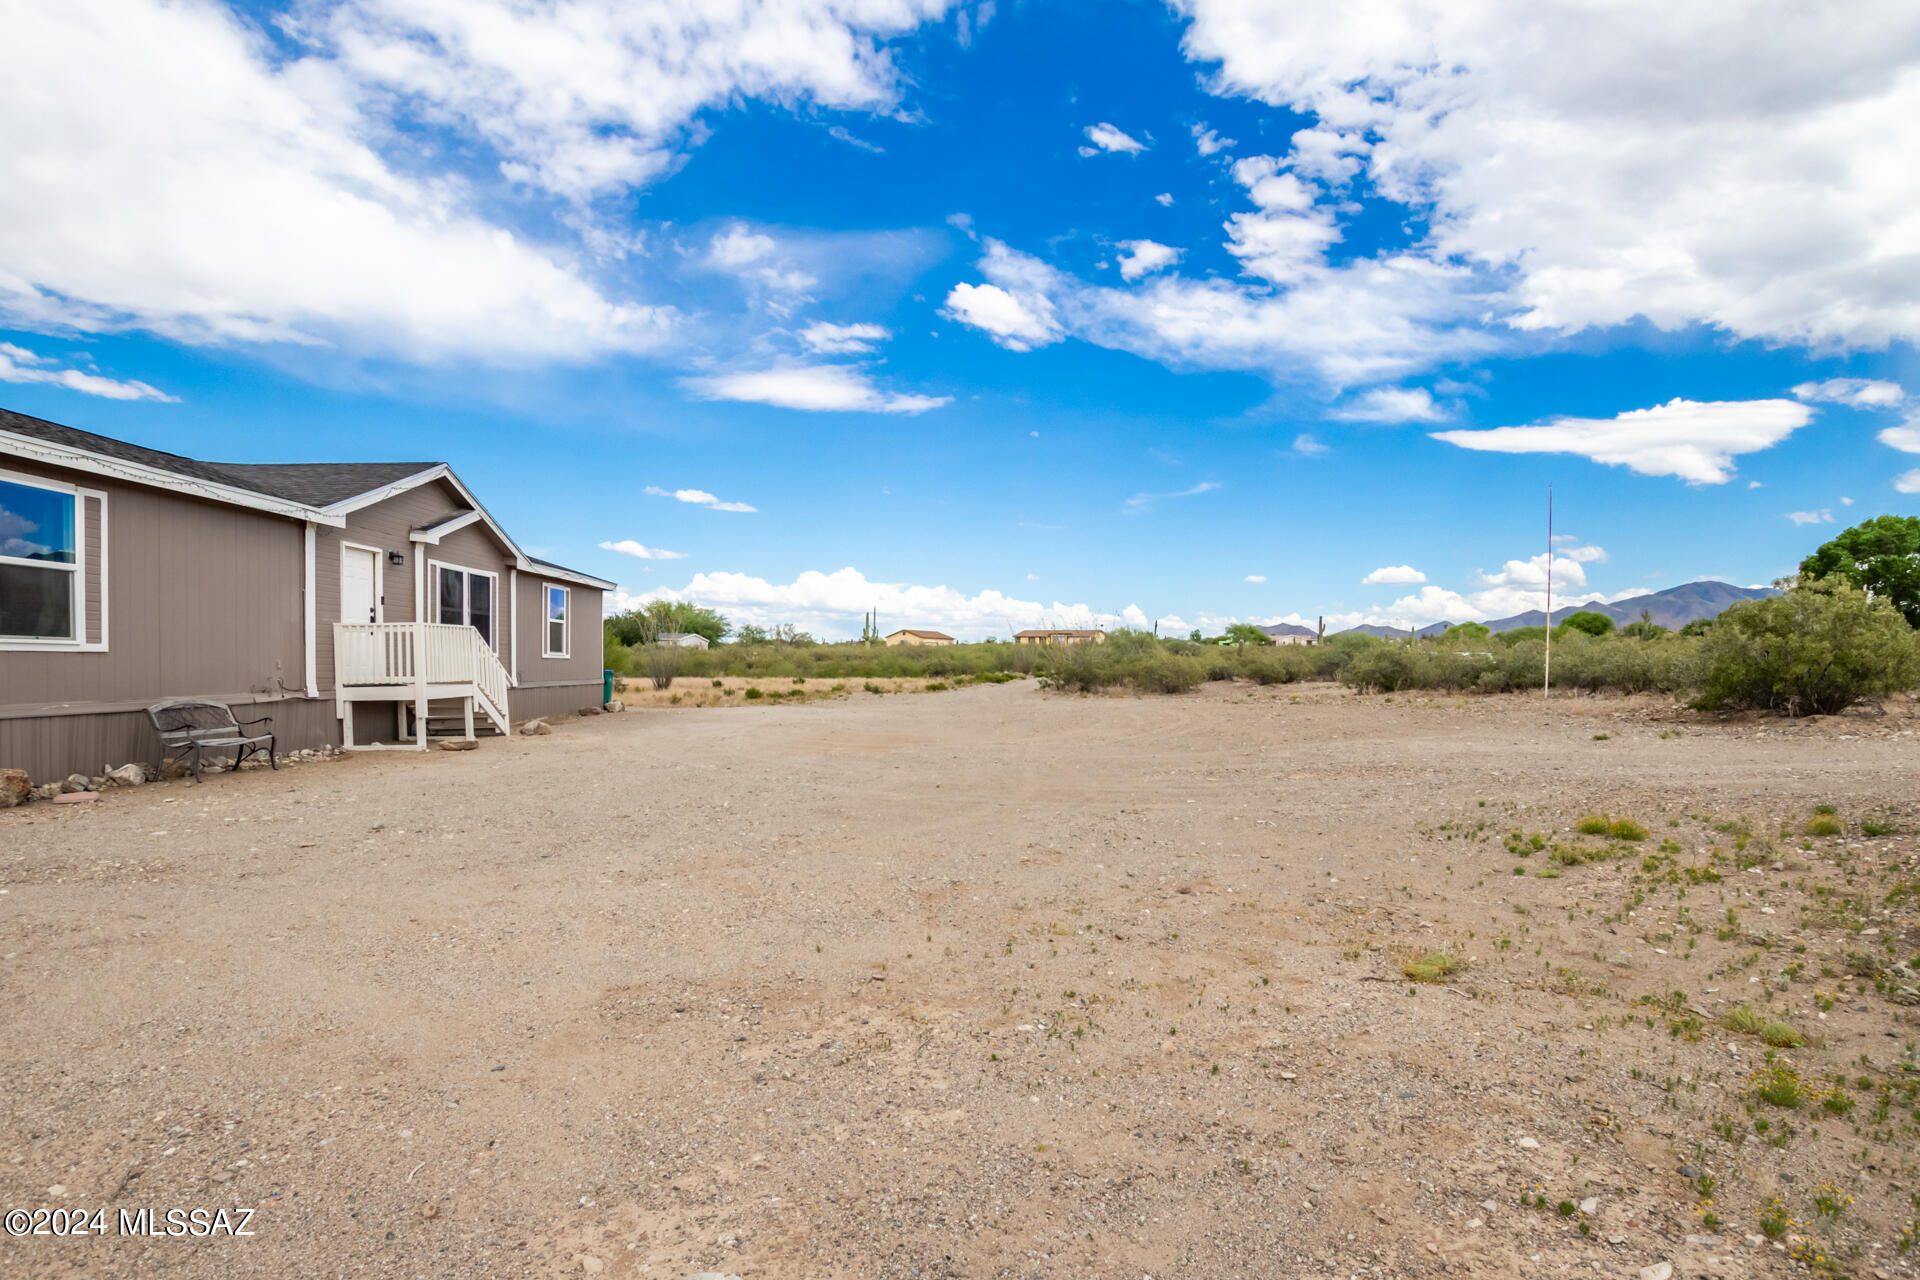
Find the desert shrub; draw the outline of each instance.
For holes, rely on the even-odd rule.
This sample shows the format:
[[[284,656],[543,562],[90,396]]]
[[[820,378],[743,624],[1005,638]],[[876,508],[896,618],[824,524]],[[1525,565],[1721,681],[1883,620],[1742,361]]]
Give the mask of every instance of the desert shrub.
[[[1836,836],[1842,834],[1844,829],[1842,825],[1835,817],[1828,815],[1820,815],[1807,822],[1806,829],[1807,834],[1811,836]]]
[[[745,692],[745,698],[752,700],[758,700],[765,696],[762,690],[756,687],[748,687]]]
[[[1207,679],[1208,665],[1200,660],[1161,652],[1153,652],[1128,665],[1126,675],[1128,684],[1141,690],[1162,693],[1179,693],[1192,689]]]
[[[1425,983],[1441,983],[1465,969],[1465,960],[1457,955],[1441,951],[1428,951],[1416,955],[1403,962],[1402,973],[1411,981]]]
[[[1607,826],[1606,834],[1615,839],[1632,842],[1638,842],[1647,839],[1648,831],[1644,826],[1630,819],[1613,819]]]
[[[1722,1024],[1728,1029],[1741,1034],[1757,1035],[1766,1024],[1765,1019],[1749,1006],[1742,1004],[1731,1009],[1722,1017]]]
[[[1590,815],[1579,820],[1576,824],[1576,830],[1582,834],[1595,835],[1606,835],[1609,827],[1609,821],[1606,817],[1597,815]]]
[[[1785,1022],[1773,1021],[1763,1025],[1757,1033],[1762,1041],[1770,1046],[1778,1048],[1801,1048],[1806,1042],[1805,1037],[1795,1028]]]
[[[1615,629],[1614,620],[1609,616],[1595,611],[1581,610],[1563,619],[1562,626],[1583,632],[1591,637],[1599,637],[1607,634]]]
[[[1410,689],[1435,687],[1437,670],[1430,656],[1420,648],[1408,645],[1393,644],[1376,646],[1359,652],[1348,661],[1340,673],[1340,682],[1357,689],[1391,693]]]
[[[1726,610],[1703,640],[1705,672],[1699,706],[1705,709],[1740,708],[1783,711],[1789,714],[1835,714],[1859,701],[1912,687],[1920,672],[1920,649],[1912,629],[1897,610],[1842,580],[1805,583],[1776,597],[1739,603]]]

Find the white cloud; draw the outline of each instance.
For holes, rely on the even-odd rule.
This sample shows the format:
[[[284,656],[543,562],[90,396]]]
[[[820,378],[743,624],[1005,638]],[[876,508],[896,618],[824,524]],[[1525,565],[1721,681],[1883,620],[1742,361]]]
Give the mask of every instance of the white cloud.
[[[1448,415],[1434,403],[1431,393],[1425,388],[1380,387],[1364,393],[1328,415],[1335,420],[1389,423],[1446,421]]]
[[[1194,124],[1190,131],[1199,154],[1204,157],[1212,156],[1220,151],[1238,146],[1235,140],[1222,137],[1202,124]]]
[[[1330,452],[1330,448],[1310,433],[1301,433],[1296,436],[1291,446],[1293,451],[1301,456],[1312,457],[1324,455]]]
[[[864,371],[848,365],[798,365],[682,379],[683,387],[703,399],[752,402],[808,411],[847,411],[916,414],[948,404],[952,398],[885,392],[876,387]]]
[[[1833,523],[1834,519],[1830,509],[1822,509],[1815,511],[1799,511],[1787,513],[1785,517],[1795,525],[1801,526],[1825,523]]]
[[[468,130],[497,155],[503,172],[517,180],[575,200],[647,183],[671,171],[700,132],[697,114],[747,98],[841,110],[888,112],[897,103],[900,78],[884,40],[944,14],[946,0],[784,0],[783,4],[691,5],[664,0],[575,0],[563,6],[502,0],[421,3],[416,0],[345,0],[310,11],[309,27],[366,90],[395,96],[395,105]]]
[[[1146,149],[1146,145],[1111,124],[1103,122],[1086,128],[1083,132],[1091,145],[1079,148],[1082,155],[1091,155],[1103,152],[1112,153],[1138,154]]]
[[[1244,578],[1245,582],[1257,584],[1262,584],[1266,583],[1268,579],[1265,575],[1251,574]]]
[[[1154,493],[1142,492],[1131,495],[1123,502],[1123,510],[1129,514],[1137,514],[1152,510],[1160,501],[1201,495],[1221,488],[1218,482],[1206,481],[1176,492]]]
[[[564,252],[532,243],[477,214],[467,188],[450,177],[419,177],[387,163],[369,140],[385,136],[341,64],[322,57],[283,56],[219,6],[151,0],[70,0],[62,4],[13,6],[0,47],[0,313],[17,326],[101,331],[140,328],[182,341],[327,343],[419,359],[480,355],[506,362],[585,359],[655,347],[671,329],[672,311],[608,295]],[[443,14],[503,8],[488,5],[438,7]],[[74,67],[86,67],[86,91],[75,91]]]
[[[43,357],[28,349],[6,342],[0,342],[0,381],[23,384],[30,383],[54,385],[85,394],[116,400],[153,400],[177,404],[177,399],[144,382],[135,380],[122,381],[70,368],[58,368],[51,357]]]
[[[1098,611],[1083,603],[1025,601],[990,588],[971,595],[945,585],[932,586],[871,580],[855,568],[848,567],[829,574],[810,570],[783,584],[736,572],[697,573],[682,590],[664,589],[639,594],[615,593],[613,604],[616,609],[636,607],[654,599],[685,600],[716,609],[735,621],[764,625],[793,622],[821,638],[852,638],[858,634],[860,618],[868,611],[877,609],[886,631],[898,626],[938,628],[964,639],[1007,636],[1016,629],[1045,626],[1118,626],[1134,617],[1147,618],[1135,605],[1119,613]]]
[[[1745,339],[1870,348],[1920,333],[1920,173],[1904,159],[1920,152],[1920,77],[1912,69],[1920,40],[1911,6],[1895,3],[1796,14],[1796,21],[1757,21],[1749,7],[1680,5],[1654,0],[1556,10],[1550,23],[1526,0],[1385,0],[1362,7],[1274,4],[1266,0],[1182,0],[1188,57],[1213,68],[1212,89],[1315,115],[1318,128],[1373,139],[1364,164],[1374,192],[1425,217],[1433,256],[1510,274],[1517,326],[1568,332],[1645,317],[1665,329],[1703,322]]]
[[[1554,418],[1536,425],[1432,433],[1434,438],[1469,449],[1507,453],[1571,453],[1608,465],[1624,465],[1644,475],[1673,475],[1694,484],[1719,484],[1730,478],[1734,457],[1770,447],[1810,420],[1812,410],[1794,401],[1695,402],[1677,398],[1664,405],[1622,413],[1611,419]]]
[[[1904,494],[1920,494],[1920,469],[1913,469],[1901,474],[1894,479],[1893,486],[1897,492]]]
[[[733,222],[712,237],[709,246],[708,257],[715,265],[726,269],[735,270],[764,261],[775,253],[778,243],[768,234],[753,231],[745,223]]]
[[[1064,335],[1051,302],[1041,293],[1027,290],[1022,297],[996,284],[975,285],[963,282],[954,286],[947,298],[944,313],[957,321],[985,331],[999,344],[1015,351],[1026,351],[1058,341]]]
[[[1320,189],[1281,167],[1283,162],[1271,156],[1251,156],[1235,162],[1231,171],[1236,182],[1246,189],[1255,209],[1233,214],[1228,221],[1228,252],[1241,259],[1244,271],[1276,285],[1293,285],[1309,280],[1325,269],[1327,247],[1341,239],[1332,208],[1316,205]]]
[[[1171,207],[1174,202],[1174,196],[1169,192],[1162,192],[1154,197],[1157,203],[1165,207]]]
[[[1916,415],[1907,425],[1885,428],[1876,437],[1881,443],[1898,450],[1910,453],[1920,453],[1920,415]]]
[[[650,496],[668,497],[683,503],[705,507],[716,511],[748,513],[756,512],[758,508],[743,502],[719,500],[716,495],[703,490],[687,488],[672,490],[650,485],[643,491]]]
[[[601,549],[611,551],[645,560],[674,560],[686,558],[686,553],[671,551],[648,547],[636,541],[630,540],[604,541],[598,544]]]
[[[1427,581],[1426,574],[1408,565],[1379,567],[1362,578],[1362,583],[1371,585],[1382,584],[1402,585],[1423,583]]]
[[[977,265],[988,285],[959,284],[948,300],[948,315],[993,333],[1018,325],[1023,336],[1001,342],[1021,351],[1069,336],[1183,368],[1244,370],[1292,380],[1310,372],[1334,388],[1394,378],[1442,359],[1467,359],[1493,349],[1492,338],[1459,322],[1486,309],[1468,270],[1407,254],[1320,268],[1282,292],[1223,279],[1194,280],[1165,274],[1132,289],[1091,285],[991,238]]]
[[[799,338],[812,351],[823,354],[850,354],[871,352],[877,343],[885,342],[892,336],[889,330],[877,324],[861,323],[841,325],[821,322],[813,324],[800,331]]]
[[[1118,247],[1122,251],[1117,260],[1121,275],[1126,281],[1134,281],[1174,264],[1182,255],[1183,251],[1151,240],[1123,240]]]
[[[1888,408],[1899,404],[1906,398],[1902,385],[1890,381],[1852,378],[1840,378],[1799,384],[1792,388],[1792,395],[1804,401],[1822,401],[1839,403],[1856,408]]]

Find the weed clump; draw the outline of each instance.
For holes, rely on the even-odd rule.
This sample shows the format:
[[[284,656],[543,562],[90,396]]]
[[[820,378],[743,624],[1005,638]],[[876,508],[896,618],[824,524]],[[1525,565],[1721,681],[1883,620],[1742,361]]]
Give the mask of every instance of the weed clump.
[[[1440,951],[1428,951],[1414,956],[1403,963],[1402,972],[1410,981],[1433,984],[1442,983],[1465,969],[1465,961],[1457,955]]]

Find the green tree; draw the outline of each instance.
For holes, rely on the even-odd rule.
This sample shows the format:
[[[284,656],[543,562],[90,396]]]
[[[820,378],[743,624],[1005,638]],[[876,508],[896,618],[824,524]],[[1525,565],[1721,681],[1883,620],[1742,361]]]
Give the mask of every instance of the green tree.
[[[1490,628],[1478,622],[1467,622],[1452,626],[1439,637],[1443,644],[1477,644],[1486,642],[1492,635]]]
[[[745,645],[765,644],[769,637],[765,628],[751,624],[744,624],[735,629],[736,644]]]
[[[683,601],[654,600],[639,609],[613,615],[605,620],[607,634],[626,646],[651,642],[654,637],[664,634],[694,634],[703,636],[711,644],[718,644],[731,629],[729,621],[716,611]]]
[[[1706,668],[1705,689],[1699,705],[1709,709],[1728,707],[1782,710],[1790,714],[1834,714],[1862,699],[1911,688],[1920,674],[1920,644],[1901,614],[1885,598],[1871,597],[1841,576],[1803,583],[1777,597],[1738,603],[1722,613],[1702,640]]]
[[[1204,639],[1202,633],[1197,627],[1190,632],[1189,640],[1196,643],[1200,642]]]
[[[1244,623],[1236,623],[1226,629],[1225,638],[1237,645],[1262,645],[1271,643],[1271,638],[1256,625]]]
[[[1561,625],[1581,631],[1591,636],[1597,637],[1613,631],[1615,626],[1614,620],[1606,614],[1588,610],[1582,610],[1567,617]]]
[[[1920,517],[1882,515],[1848,529],[1817,549],[1799,565],[1803,580],[1821,579],[1838,575],[1877,598],[1885,599],[1902,613],[1910,627],[1920,627]]]

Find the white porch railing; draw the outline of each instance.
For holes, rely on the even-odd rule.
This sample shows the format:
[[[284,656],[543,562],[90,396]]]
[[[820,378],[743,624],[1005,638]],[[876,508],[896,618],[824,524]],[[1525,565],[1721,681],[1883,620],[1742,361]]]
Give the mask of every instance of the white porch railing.
[[[344,715],[346,702],[370,698],[416,702],[419,740],[424,744],[426,702],[433,697],[472,697],[503,733],[508,731],[508,672],[488,643],[471,625],[407,623],[334,624],[335,693]]]

